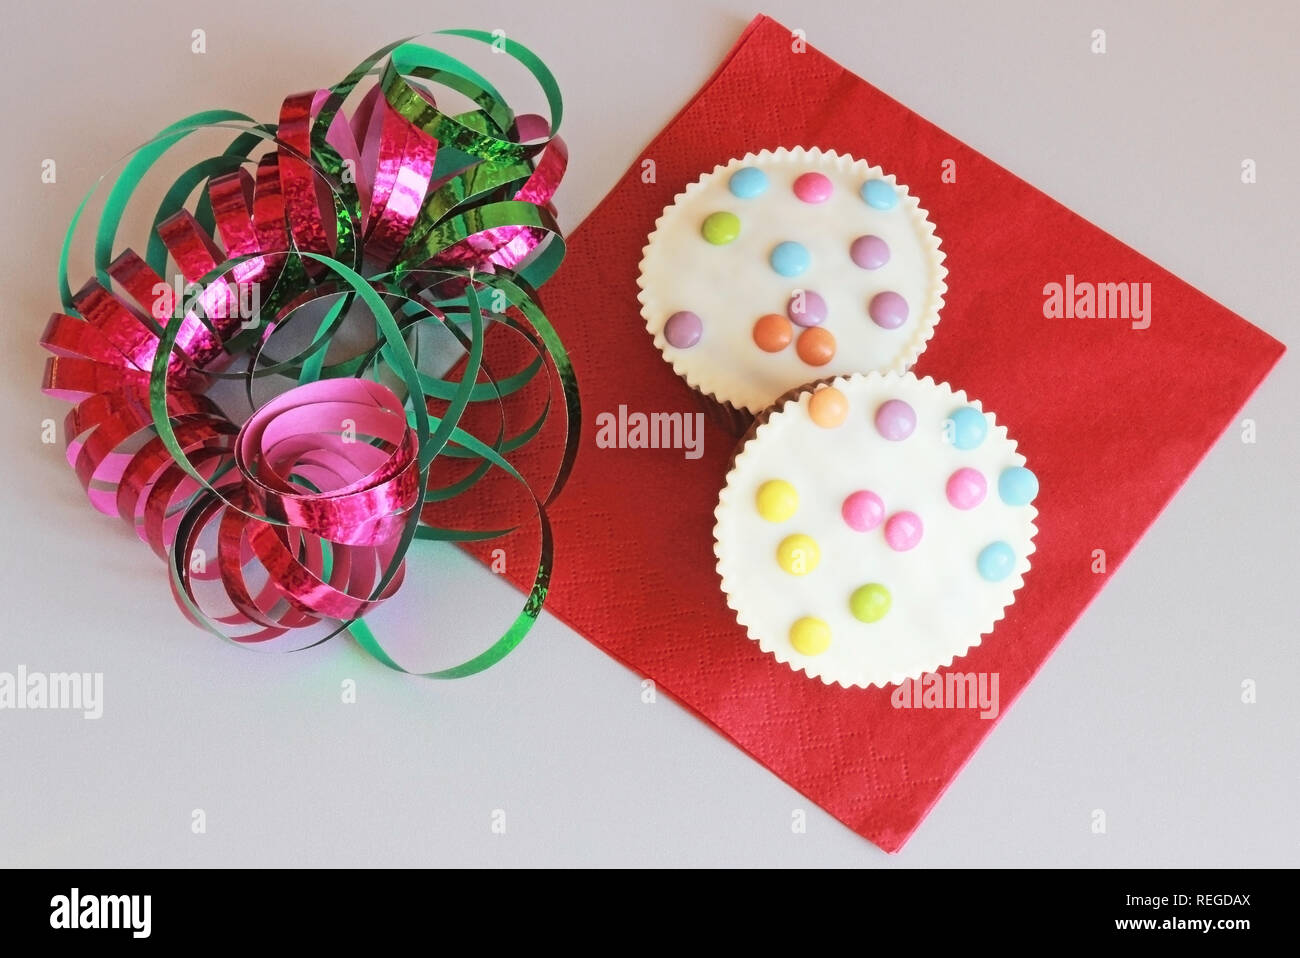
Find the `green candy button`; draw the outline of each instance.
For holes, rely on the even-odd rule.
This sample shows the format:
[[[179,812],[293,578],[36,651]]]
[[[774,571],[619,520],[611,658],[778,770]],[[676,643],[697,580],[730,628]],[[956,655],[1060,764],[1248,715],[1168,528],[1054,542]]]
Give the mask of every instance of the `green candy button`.
[[[866,623],[872,623],[880,620],[888,613],[892,601],[890,593],[886,587],[875,582],[860,587],[853,592],[850,598],[850,609],[855,618]]]
[[[717,212],[708,216],[703,222],[701,230],[703,237],[713,245],[724,245],[733,241],[739,236],[741,225],[739,218],[730,212]]]

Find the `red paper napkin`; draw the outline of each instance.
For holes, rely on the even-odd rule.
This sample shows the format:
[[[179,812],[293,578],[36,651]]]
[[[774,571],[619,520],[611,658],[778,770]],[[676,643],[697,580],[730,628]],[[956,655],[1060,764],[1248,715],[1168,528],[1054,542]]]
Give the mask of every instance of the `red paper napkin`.
[[[947,253],[949,293],[937,332],[915,371],[965,390],[1006,424],[1041,481],[1037,549],[1024,587],[995,632],[951,669],[998,674],[1001,713],[1027,683],[1284,351],[1282,344],[811,48],[796,53],[790,30],[762,15],[753,21],[706,86],[651,143],[569,241],[569,257],[543,299],[578,368],[584,420],[579,456],[568,486],[552,510],[557,558],[547,609],[626,665],[649,678],[814,802],[887,851],[898,850],[994,725],[975,710],[893,708],[889,691],[828,688],[762,654],[725,607],[714,568],[712,515],[735,440],[709,425],[701,458],[690,460],[679,450],[597,448],[595,416],[603,412],[695,412],[693,396],[656,351],[639,315],[636,281],[641,250],[658,214],[686,184],[728,158],[764,148],[814,146],[854,154],[897,174],[930,212]],[[1128,319],[1044,318],[1044,285],[1077,281],[1150,283],[1150,327],[1136,330]],[[554,461],[559,439],[551,431],[519,457],[525,472],[542,473]],[[943,160],[956,160],[960,187],[942,182]],[[508,567],[521,587],[532,571],[516,561]],[[1107,572],[1094,573],[1094,549],[1105,549]],[[645,183],[643,159],[654,160],[654,182]]]

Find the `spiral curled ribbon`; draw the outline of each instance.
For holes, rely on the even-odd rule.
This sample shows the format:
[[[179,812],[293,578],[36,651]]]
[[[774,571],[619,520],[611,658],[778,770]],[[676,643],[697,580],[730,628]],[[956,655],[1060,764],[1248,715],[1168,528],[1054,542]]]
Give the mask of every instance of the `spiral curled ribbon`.
[[[481,42],[521,63],[545,93],[551,118],[515,113],[491,84],[463,61],[409,38],[379,50],[331,88],[288,96],[274,125],[229,111],[200,112],[171,125],[132,154],[115,180],[103,179],[79,206],[65,239],[58,272],[62,309],[51,317],[41,342],[49,352],[43,390],[75,404],[64,421],[68,460],[97,510],[121,517],[169,566],[173,595],[190,620],[224,638],[250,645],[319,625],[304,648],[346,631],[386,666],[404,671],[363,621],[367,612],[399,591],[407,552],[416,538],[460,542],[492,538],[514,529],[466,530],[438,524],[438,507],[466,494],[494,469],[519,484],[536,513],[542,547],[533,586],[512,626],[468,663],[424,675],[443,679],[472,674],[500,660],[523,638],[543,605],[553,560],[546,508],[562,487],[574,457],[580,414],[572,363],[536,300],[536,289],[555,271],[565,251],[551,202],[568,160],[557,130],[563,106],[553,77],[534,53],[497,33],[450,29],[434,36]],[[552,376],[563,394],[565,448],[548,490],[534,491],[508,457],[540,432],[552,405],[514,435],[507,430],[504,403],[537,378]],[[167,189],[156,209],[144,254],[117,248],[117,231],[146,174],[187,136],[202,128],[236,132],[225,151],[188,167]],[[101,185],[107,188],[94,238],[94,277],[73,293],[67,268],[77,226]],[[536,359],[505,378],[492,376],[485,355],[489,327],[521,339]],[[450,373],[435,375],[419,366],[420,330],[428,326],[450,333],[463,357]],[[240,426],[209,395],[222,380],[240,380],[252,414]],[[467,410],[496,403],[502,422],[490,440],[466,428]],[[316,322],[309,343],[287,357],[272,355],[282,330]],[[458,481],[438,486],[429,475],[436,460],[449,458],[474,464]],[[283,376],[298,383],[258,406],[254,385]],[[437,104],[448,89],[474,106],[453,115]],[[215,541],[214,563],[201,543]]]

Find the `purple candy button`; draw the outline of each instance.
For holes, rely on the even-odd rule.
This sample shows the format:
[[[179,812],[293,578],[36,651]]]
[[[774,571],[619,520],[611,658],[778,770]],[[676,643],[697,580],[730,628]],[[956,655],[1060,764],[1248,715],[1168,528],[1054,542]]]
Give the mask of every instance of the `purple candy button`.
[[[664,336],[670,345],[679,349],[691,348],[698,343],[702,335],[702,321],[698,315],[689,311],[679,311],[669,317],[664,327]]]
[[[792,322],[802,327],[808,327],[817,326],[824,322],[828,315],[828,307],[823,297],[811,290],[796,290],[791,296],[787,306],[787,315]]]
[[[886,329],[896,329],[907,321],[908,307],[906,300],[898,293],[891,291],[885,291],[877,294],[871,299],[869,306],[869,314],[872,320],[879,326]]]
[[[883,266],[889,261],[890,253],[888,245],[882,238],[872,235],[863,235],[854,240],[850,247],[850,257],[856,265],[864,269],[871,270],[877,269]]]
[[[882,404],[878,409],[875,416],[875,425],[881,436],[890,441],[900,441],[910,437],[916,426],[916,412],[907,402],[897,399],[890,399]]]

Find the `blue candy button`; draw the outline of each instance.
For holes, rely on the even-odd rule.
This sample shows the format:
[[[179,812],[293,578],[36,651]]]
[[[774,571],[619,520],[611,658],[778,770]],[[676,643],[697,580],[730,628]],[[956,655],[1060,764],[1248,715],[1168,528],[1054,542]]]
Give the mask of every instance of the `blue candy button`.
[[[768,178],[762,169],[755,167],[742,167],[730,176],[729,189],[734,196],[744,199],[757,197],[767,190],[769,183]]]
[[[898,196],[895,188],[883,180],[873,179],[864,183],[861,189],[861,196],[871,207],[884,211],[892,210],[897,204]]]
[[[952,426],[950,436],[954,447],[963,450],[970,450],[979,446],[986,437],[988,427],[986,417],[971,406],[965,406],[955,409],[949,416]]]
[[[1013,571],[1016,561],[1015,554],[1010,545],[1003,541],[998,540],[988,545],[979,554],[977,560],[977,568],[981,577],[987,581],[996,582],[1003,580]]]
[[[1039,483],[1033,472],[1023,467],[1011,467],[1001,473],[998,483],[999,495],[1006,504],[1014,506],[1023,506],[1033,501],[1039,490]]]
[[[773,269],[782,276],[791,277],[799,276],[807,270],[811,264],[811,257],[809,251],[802,244],[792,241],[785,241],[774,248],[770,256],[770,263]]]

